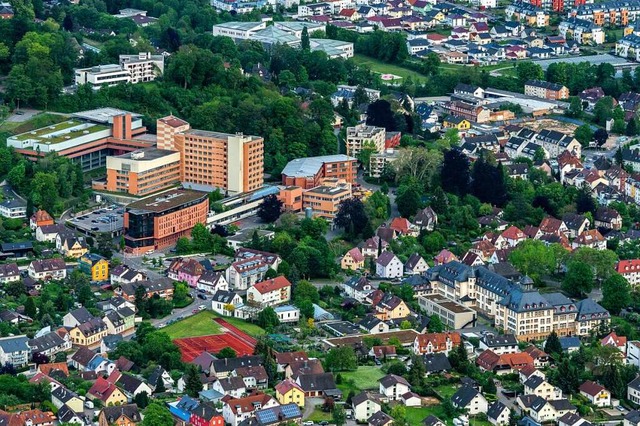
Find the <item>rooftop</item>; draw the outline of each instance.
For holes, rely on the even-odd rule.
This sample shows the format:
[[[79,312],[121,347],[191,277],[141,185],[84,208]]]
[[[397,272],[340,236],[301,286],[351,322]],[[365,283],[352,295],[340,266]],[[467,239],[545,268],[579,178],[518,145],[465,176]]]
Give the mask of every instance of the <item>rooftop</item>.
[[[148,148],[116,156],[115,158],[136,160],[139,161],[152,161],[166,156],[173,155],[177,153],[177,151],[164,150],[155,148]]]
[[[291,177],[303,177],[314,176],[322,167],[326,163],[354,161],[357,159],[346,155],[341,154],[337,155],[331,155],[294,159],[288,163],[281,174]]]
[[[12,137],[14,140],[23,141],[32,140],[37,143],[54,144],[70,140],[85,135],[109,129],[107,126],[90,123],[75,119],[72,119],[67,121],[20,134]]]
[[[132,203],[127,206],[127,211],[136,210],[146,211],[159,213],[176,207],[188,203],[207,198],[207,193],[188,190],[174,190],[165,193],[140,200]]]
[[[74,113],[73,116],[78,118],[87,120],[99,123],[107,124],[112,122],[113,117],[126,114],[130,114],[134,118],[139,118],[143,115],[115,108],[107,107],[105,108],[101,108]]]

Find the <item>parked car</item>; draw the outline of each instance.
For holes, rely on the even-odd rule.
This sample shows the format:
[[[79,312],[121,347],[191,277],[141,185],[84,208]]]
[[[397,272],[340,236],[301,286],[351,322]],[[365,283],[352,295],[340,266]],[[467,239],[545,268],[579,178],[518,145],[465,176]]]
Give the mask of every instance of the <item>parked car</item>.
[[[200,293],[196,295],[198,296],[197,297],[203,300],[207,300],[207,296],[204,294]]]

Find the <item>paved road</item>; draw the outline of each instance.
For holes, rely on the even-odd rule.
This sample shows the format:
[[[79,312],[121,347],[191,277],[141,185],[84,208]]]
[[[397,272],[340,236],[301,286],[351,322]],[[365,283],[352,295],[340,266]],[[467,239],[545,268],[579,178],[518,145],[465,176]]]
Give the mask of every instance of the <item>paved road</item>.
[[[152,324],[157,327],[161,325],[161,324],[166,325],[169,321],[176,320],[180,317],[187,318],[195,314],[193,311],[201,306],[205,306],[205,308],[210,308],[211,306],[210,296],[208,296],[208,300],[203,300],[199,298],[194,298],[194,302],[184,308],[178,309],[174,309],[170,315],[163,318],[151,320]],[[195,289],[192,293],[195,295]]]
[[[363,188],[373,191],[379,190],[381,186],[376,184],[366,182],[364,179],[364,172],[359,170],[356,182],[357,181]],[[389,196],[392,211],[391,212],[391,218],[400,217],[395,200],[396,196],[395,193],[395,189],[391,189],[387,195]]]

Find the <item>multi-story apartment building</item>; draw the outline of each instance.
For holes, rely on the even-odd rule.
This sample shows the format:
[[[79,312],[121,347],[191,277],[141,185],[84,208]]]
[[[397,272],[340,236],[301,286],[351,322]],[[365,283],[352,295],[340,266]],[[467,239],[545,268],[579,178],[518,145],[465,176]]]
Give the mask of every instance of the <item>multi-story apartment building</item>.
[[[130,73],[130,83],[135,84],[141,82],[146,82],[155,80],[159,76],[163,74],[164,70],[164,55],[153,55],[149,52],[142,52],[136,55],[119,55],[119,63],[122,68]]]
[[[559,35],[568,39],[572,39],[576,41],[580,44],[593,45],[599,45],[605,43],[605,34],[603,28],[587,20],[575,18],[570,18],[560,23],[558,27]]]
[[[555,12],[563,12],[566,6],[577,7],[586,4],[587,0],[570,0],[566,2],[563,0],[531,0],[530,2],[533,6],[540,7],[545,10],[551,10]],[[589,3],[593,3],[593,0],[589,0]]]
[[[332,221],[335,217],[338,211],[341,202],[352,197],[352,193],[350,185],[338,185],[332,186],[324,185],[309,190],[303,193],[303,208],[311,208],[314,215],[320,216]]]
[[[514,20],[525,23],[527,25],[540,28],[548,26],[550,17],[549,13],[540,7],[531,4],[520,2],[515,2],[505,8],[505,15],[508,20]]]
[[[146,127],[143,126],[141,115],[113,108],[102,108],[74,113],[69,120],[39,129],[9,137],[6,143],[17,152],[32,160],[40,158],[51,152],[55,152],[60,156],[67,157],[80,164],[84,172],[105,166],[107,157],[150,147],[152,143],[148,140],[139,139],[138,136],[146,132]]]
[[[178,185],[181,181],[181,157],[179,152],[152,148],[148,148],[117,156],[108,156],[106,162],[106,181],[94,181],[91,186],[95,190],[104,190],[112,192],[123,192],[137,196],[146,196]]]
[[[250,38],[253,33],[261,30],[266,29],[266,22],[228,22],[219,24],[213,26],[213,36],[226,36],[234,39],[245,40]]]
[[[593,22],[596,26],[625,26],[632,22],[636,21],[640,13],[640,3],[636,1],[627,1],[612,0],[604,2],[580,5],[571,9],[569,13],[569,17],[573,17]]]
[[[248,288],[247,293],[247,302],[252,303],[260,307],[275,306],[288,302],[291,298],[291,283],[283,276],[278,277],[257,283],[253,286]]]
[[[346,145],[347,155],[355,157],[366,147],[368,147],[379,153],[385,150],[386,131],[384,128],[365,125],[367,124],[359,124],[355,126],[347,128]]]
[[[159,196],[149,197],[127,205],[124,215],[125,241],[125,250],[132,253],[141,254],[151,250],[163,248],[175,244],[180,237],[188,235],[197,223],[206,223],[209,206],[208,194],[200,192],[185,190],[173,190]]]
[[[567,87],[559,84],[536,80],[530,80],[525,83],[524,90],[524,94],[526,95],[549,100],[554,100],[569,99],[569,91]]]
[[[640,36],[633,34],[629,34],[624,37],[616,42],[615,51],[616,55],[626,58],[628,58],[636,61],[640,61]]]
[[[575,302],[557,293],[543,295],[532,289],[532,281],[525,277],[516,283],[491,271],[483,266],[471,267],[458,261],[451,262],[433,267],[426,274],[437,293],[449,299],[473,308],[487,316],[494,319],[496,327],[502,328],[508,333],[516,335],[521,341],[542,340],[553,330],[562,336],[575,335],[582,336],[610,321],[609,313],[590,298]]]
[[[275,254],[247,249],[242,249],[236,252],[235,261],[225,270],[225,278],[231,289],[238,290],[245,290],[259,282],[264,280],[266,272],[270,269],[276,270],[281,262],[281,258]]]
[[[189,124],[173,117],[166,117],[157,121],[158,136],[158,148],[173,150],[180,152],[182,164],[181,173],[181,179],[184,185],[189,188],[208,191],[218,188],[234,193],[250,192],[259,189],[263,186],[264,161],[264,142],[262,138],[255,136],[246,136],[241,133],[231,134],[190,129],[182,130]]]
[[[343,180],[347,183],[355,183],[357,175],[357,162],[356,158],[341,154],[312,157],[308,157],[291,160],[282,171],[282,184],[288,186],[297,186],[304,190],[314,188],[321,185],[322,181],[326,178],[334,178]]]
[[[537,144],[541,145],[551,158],[556,158],[561,155],[564,151],[568,151],[574,156],[580,158],[582,145],[572,136],[553,130],[542,129],[539,133],[535,134],[534,139]]]
[[[382,153],[375,153],[370,156],[369,171],[369,176],[377,178],[381,177],[386,167],[393,162],[398,159],[401,154],[402,150],[394,150],[393,148],[384,150]]]

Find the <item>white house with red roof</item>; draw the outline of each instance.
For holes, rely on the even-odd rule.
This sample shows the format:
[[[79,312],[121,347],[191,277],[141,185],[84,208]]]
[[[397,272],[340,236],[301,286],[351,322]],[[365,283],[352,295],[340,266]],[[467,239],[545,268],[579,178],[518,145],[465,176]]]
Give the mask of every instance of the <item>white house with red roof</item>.
[[[617,273],[621,274],[629,283],[632,287],[640,284],[640,259],[631,259],[629,260],[621,260],[617,263],[616,268]]]
[[[255,411],[267,408],[276,407],[280,405],[274,398],[266,394],[257,392],[253,394],[242,398],[235,398],[229,395],[225,395],[221,400],[222,404],[222,413],[226,424],[230,424],[232,426],[237,426],[243,421],[252,417]]]
[[[419,234],[419,228],[410,222],[408,219],[404,218],[396,217],[390,222],[389,228],[394,230],[398,234],[406,236],[412,236],[417,237]]]
[[[259,305],[262,307],[275,306],[290,301],[291,297],[291,283],[283,276],[278,276],[278,277],[260,282],[251,287],[247,291],[247,302]]]
[[[509,246],[514,247],[521,242],[527,239],[526,234],[521,230],[515,226],[511,226],[501,233],[501,237],[506,241]]]
[[[601,340],[601,346],[612,346],[618,348],[622,352],[626,352],[627,346],[627,337],[623,336],[619,336],[613,331]]]
[[[606,250],[606,240],[598,230],[592,229],[594,230],[588,230],[583,232],[573,241],[572,246],[575,249],[582,247],[587,247],[592,248],[596,250]]]
[[[585,381],[579,388],[580,394],[584,396],[594,405],[598,407],[606,407],[611,406],[611,393],[603,386],[595,382],[591,381]]]

